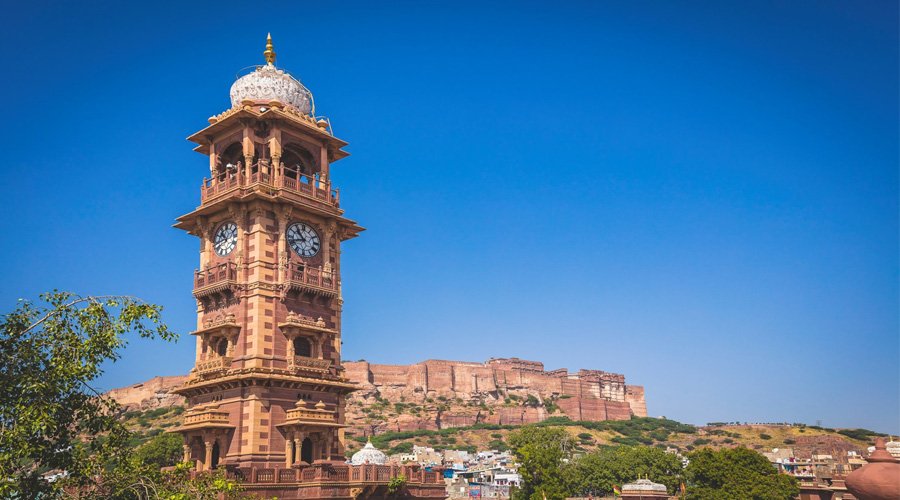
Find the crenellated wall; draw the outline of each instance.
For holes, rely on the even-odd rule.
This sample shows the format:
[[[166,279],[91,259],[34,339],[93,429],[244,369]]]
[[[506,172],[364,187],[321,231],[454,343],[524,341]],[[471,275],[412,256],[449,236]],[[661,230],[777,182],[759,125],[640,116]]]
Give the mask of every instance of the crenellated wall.
[[[574,375],[564,368],[545,372],[543,363],[515,358],[488,359],[485,363],[438,360],[430,360],[410,365],[379,365],[366,362],[343,362],[347,377],[362,388],[350,397],[360,409],[381,398],[392,402],[403,402],[422,405],[424,413],[415,416],[399,415],[389,418],[385,427],[394,430],[458,427],[482,422],[487,423],[518,424],[539,422],[553,415],[546,409],[557,405],[562,414],[574,420],[591,420],[624,419],[647,415],[643,386],[626,385],[624,375],[595,370],[580,370]],[[538,406],[525,404],[527,396],[533,396],[541,402]],[[355,425],[362,427],[362,415]]]

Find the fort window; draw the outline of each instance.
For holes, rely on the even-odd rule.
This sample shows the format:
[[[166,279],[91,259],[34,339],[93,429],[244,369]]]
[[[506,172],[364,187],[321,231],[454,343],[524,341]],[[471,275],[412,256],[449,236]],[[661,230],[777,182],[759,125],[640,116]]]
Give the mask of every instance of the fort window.
[[[228,343],[226,339],[222,338],[218,339],[215,345],[215,351],[218,356],[226,356],[227,352]]]
[[[311,464],[313,461],[313,444],[310,438],[308,437],[302,441],[300,459],[301,457],[301,461]]]
[[[283,175],[288,178],[295,180],[309,183],[315,176],[315,163],[311,154],[305,149],[300,147],[295,144],[287,144],[284,148],[283,154],[281,160],[283,167]]]
[[[294,352],[295,356],[311,357],[312,352],[311,345],[309,340],[303,337],[297,337],[293,339]]]
[[[229,145],[219,157],[220,160],[217,169],[216,175],[220,180],[224,178],[226,174],[235,175],[238,171],[243,159],[243,152],[241,144],[236,142]]]

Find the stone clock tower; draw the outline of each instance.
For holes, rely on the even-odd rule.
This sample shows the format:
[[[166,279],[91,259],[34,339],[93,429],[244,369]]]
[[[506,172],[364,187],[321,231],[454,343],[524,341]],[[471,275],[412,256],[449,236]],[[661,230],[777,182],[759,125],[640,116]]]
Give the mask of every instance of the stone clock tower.
[[[188,138],[197,145],[194,150],[209,157],[210,177],[201,184],[200,207],[178,219],[176,227],[198,237],[200,262],[194,278],[193,294],[197,301],[196,362],[186,383],[176,391],[189,402],[182,426],[174,430],[184,437],[184,457],[202,471],[225,465],[244,468],[287,468],[324,460],[344,460],[344,398],[354,387],[344,376],[341,360],[341,243],[358,235],[364,228],[343,216],[338,191],[331,182],[331,164],[347,156],[344,142],[332,135],[328,120],[317,118],[312,94],[298,80],[274,65],[275,54],[269,37],[264,55],[267,63],[235,81],[230,90],[231,109],[209,119],[210,125]]]

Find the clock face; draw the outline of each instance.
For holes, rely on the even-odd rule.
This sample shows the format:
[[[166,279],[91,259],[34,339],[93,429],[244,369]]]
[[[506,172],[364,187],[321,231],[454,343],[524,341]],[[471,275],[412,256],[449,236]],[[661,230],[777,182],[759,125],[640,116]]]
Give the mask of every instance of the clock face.
[[[307,224],[302,222],[292,223],[288,228],[286,235],[287,241],[291,247],[299,256],[306,257],[311,257],[316,255],[321,247],[320,237],[315,230]]]
[[[231,253],[236,246],[237,238],[237,225],[233,222],[225,222],[216,231],[214,239],[214,251],[220,256],[225,256]]]

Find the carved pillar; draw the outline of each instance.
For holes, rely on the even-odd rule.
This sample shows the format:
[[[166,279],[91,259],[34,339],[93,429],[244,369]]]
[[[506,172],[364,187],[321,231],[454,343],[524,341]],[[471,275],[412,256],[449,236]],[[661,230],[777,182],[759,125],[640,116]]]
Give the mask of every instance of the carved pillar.
[[[211,441],[205,441],[205,458],[202,470],[211,470],[212,466],[213,442]]]
[[[191,449],[190,445],[184,443],[183,448],[183,462],[190,462],[191,460]]]
[[[322,245],[324,266],[324,270],[329,273],[332,273],[331,254],[331,244],[333,236],[336,231],[336,225],[334,221],[328,221],[324,226],[324,237],[322,241]]]
[[[332,452],[333,436],[333,431],[326,431],[324,438],[324,445],[325,449],[323,455],[323,459],[327,460],[331,459]]]
[[[215,174],[218,169],[221,160],[219,155],[217,154],[215,142],[209,140],[209,153],[211,178],[215,179]]]
[[[289,437],[286,441],[286,448],[285,467],[289,468],[293,464],[292,457],[297,457],[295,452],[296,448],[296,440]]]
[[[321,176],[325,184],[326,189],[330,188],[329,175],[329,171],[328,150],[327,143],[322,142],[324,143],[320,149],[320,161],[319,159]]]
[[[251,137],[249,127],[245,126],[243,130],[243,139],[242,144],[245,163],[246,175],[249,177],[251,173],[251,169],[253,162],[254,150],[255,148]]]

